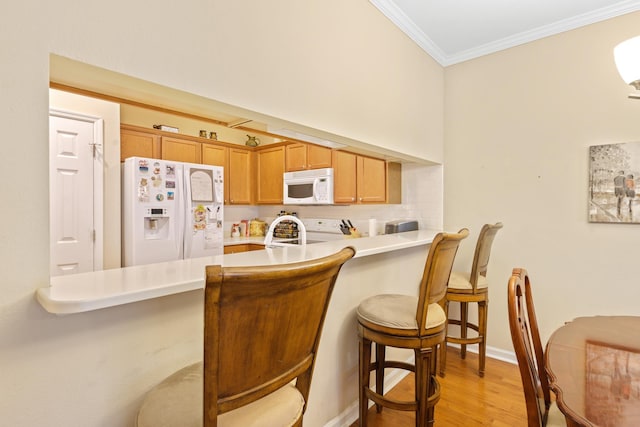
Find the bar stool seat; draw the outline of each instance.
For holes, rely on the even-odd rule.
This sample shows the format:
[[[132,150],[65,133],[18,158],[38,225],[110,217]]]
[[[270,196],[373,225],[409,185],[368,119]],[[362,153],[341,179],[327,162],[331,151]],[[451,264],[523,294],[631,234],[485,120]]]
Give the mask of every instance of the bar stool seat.
[[[386,406],[391,409],[416,412],[416,427],[422,427],[434,424],[434,408],[440,397],[440,388],[436,376],[437,349],[445,340],[447,319],[444,310],[439,304],[446,292],[447,284],[459,242],[468,235],[468,230],[464,229],[457,233],[439,233],[434,239],[429,250],[419,291],[417,296],[392,294],[385,294],[372,296],[362,301],[356,310],[359,340],[359,385],[360,427],[367,427],[368,405],[369,399],[375,403],[378,413]],[[384,398],[384,368],[397,368],[415,372],[415,401],[400,401]],[[386,346],[414,350],[415,363],[385,359]],[[370,373],[375,370],[376,387],[375,391],[370,388]],[[371,363],[371,343],[376,343],[376,361]]]

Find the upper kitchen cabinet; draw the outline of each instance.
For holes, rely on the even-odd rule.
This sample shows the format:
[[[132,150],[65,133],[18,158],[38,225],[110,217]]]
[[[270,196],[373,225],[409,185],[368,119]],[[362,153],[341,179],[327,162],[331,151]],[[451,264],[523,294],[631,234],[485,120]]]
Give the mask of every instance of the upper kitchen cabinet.
[[[349,152],[341,151],[334,151],[332,154],[332,162],[334,170],[334,203],[356,203],[357,190],[356,177],[357,155]]]
[[[288,172],[312,169],[327,168],[332,166],[332,158],[331,149],[329,148],[313,144],[294,143],[286,146],[286,153],[285,157],[286,161],[286,171]]]
[[[163,136],[161,138],[161,158],[165,160],[193,163],[201,163],[202,155],[202,143],[186,139]]]
[[[228,152],[228,148],[222,145],[206,144],[202,144],[202,163],[205,164],[225,167],[227,162]]]
[[[257,172],[256,181],[256,203],[261,204],[282,204],[283,200],[283,176],[285,169],[285,146],[275,146],[271,145],[264,148],[260,148],[256,153]]]
[[[247,205],[252,204],[252,158],[253,152],[247,149],[230,147],[228,149],[228,161],[225,170],[225,176],[228,176],[227,180],[228,184],[228,199],[230,204],[238,204]]]
[[[122,125],[121,130],[120,162],[124,162],[127,157],[133,157],[160,158],[161,153],[160,144],[160,136],[156,134],[130,129]]]
[[[358,203],[386,203],[386,163],[384,160],[361,156],[357,156],[356,176],[357,192],[357,199]]]
[[[252,204],[252,178],[252,151],[247,149],[220,144],[202,143],[202,163],[210,165],[220,166],[224,167],[224,204]]]
[[[382,159],[358,155],[343,151],[333,151],[334,182],[334,203],[360,204],[375,203],[400,203],[401,196],[400,191],[401,182],[400,181],[401,167],[400,163],[389,163]]]
[[[224,204],[229,204],[229,168],[227,167],[229,150],[226,146],[203,143],[202,146],[202,163],[209,165],[220,166],[224,168]]]

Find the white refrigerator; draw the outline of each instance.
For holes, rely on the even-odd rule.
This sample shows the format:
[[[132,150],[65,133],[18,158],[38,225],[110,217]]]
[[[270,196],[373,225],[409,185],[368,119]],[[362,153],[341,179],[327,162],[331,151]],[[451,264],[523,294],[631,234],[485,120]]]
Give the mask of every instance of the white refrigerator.
[[[128,266],[223,254],[223,225],[224,175],[222,167],[137,157],[126,158],[123,166],[122,191],[123,218],[122,255],[123,266]]]

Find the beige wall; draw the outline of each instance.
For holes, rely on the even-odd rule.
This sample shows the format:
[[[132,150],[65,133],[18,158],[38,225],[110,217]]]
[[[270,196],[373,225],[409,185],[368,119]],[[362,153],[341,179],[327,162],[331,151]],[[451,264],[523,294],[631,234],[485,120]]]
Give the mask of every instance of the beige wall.
[[[48,285],[48,91],[50,54],[55,54],[284,119],[437,162],[442,161],[443,97],[443,70],[367,2],[277,0],[268,2],[192,0],[149,4],[119,0],[101,4],[64,0],[56,2],[14,2],[5,11],[0,39],[13,41],[0,44],[0,114],[3,126],[3,175],[8,178],[0,190],[3,206],[0,230],[0,258],[3,264],[0,298],[0,365],[2,369],[0,412],[3,424],[19,427],[44,426],[130,426],[143,393],[170,371],[201,357],[201,293],[196,292],[82,314],[58,317],[45,313],[34,298],[35,289]]]
[[[626,98],[631,89],[620,78],[615,68],[612,51],[616,44],[639,33],[640,13],[634,13],[447,68],[445,74],[445,228],[470,227],[472,233],[460,252],[456,264],[461,267],[469,265],[478,231],[484,222],[503,221],[505,225],[496,238],[489,273],[491,285],[488,343],[493,347],[511,350],[506,308],[506,286],[513,267],[526,267],[531,274],[538,317],[544,340],[558,326],[577,316],[601,314],[639,314],[636,271],[640,227],[633,225],[593,224],[587,222],[589,145],[640,141],[640,101]]]

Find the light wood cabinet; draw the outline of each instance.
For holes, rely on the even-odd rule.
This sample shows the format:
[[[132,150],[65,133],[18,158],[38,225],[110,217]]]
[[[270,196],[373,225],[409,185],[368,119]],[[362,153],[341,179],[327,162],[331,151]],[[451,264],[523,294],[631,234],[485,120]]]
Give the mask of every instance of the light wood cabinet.
[[[201,163],[202,143],[190,140],[170,137],[162,136],[161,141],[161,158],[165,160],[193,163]]]
[[[334,170],[334,203],[356,203],[357,190],[356,179],[357,155],[349,152],[341,151],[334,151],[332,155],[333,157],[332,161]]]
[[[202,163],[207,165],[220,166],[224,168],[224,204],[229,204],[229,191],[230,186],[229,173],[229,168],[227,167],[229,150],[226,146],[203,143],[202,146]]]
[[[296,143],[296,144],[287,145],[285,158],[286,162],[286,172],[332,167],[332,158],[331,149],[329,148],[313,144]]]
[[[132,156],[223,166],[225,175],[225,204],[249,205],[254,204],[283,204],[283,172],[334,167],[334,203],[339,204],[401,203],[401,165],[396,163],[312,144],[300,143],[287,144],[281,143],[255,148],[249,148],[221,142],[201,142],[199,138],[186,135],[174,136],[170,133],[129,125],[121,125],[121,161]]]
[[[252,152],[246,149],[213,144],[202,143],[202,163],[212,165],[224,167],[224,204],[252,204],[251,192],[252,186],[252,164],[251,160]]]
[[[228,161],[227,166],[228,172],[229,194],[228,199],[230,204],[241,204],[245,205],[252,204],[252,151],[240,148],[228,148]]]
[[[385,160],[361,156],[357,156],[356,176],[357,192],[357,203],[386,203],[386,164]]]
[[[161,154],[160,145],[160,136],[150,133],[128,129],[121,129],[120,154],[120,161],[123,162],[127,157],[133,157],[160,158]]]
[[[208,144],[202,144],[202,163],[205,164],[217,166],[226,166],[228,154],[228,148],[224,146],[220,145]]]
[[[224,254],[228,254],[245,252],[249,251],[260,250],[264,249],[265,246],[260,244],[248,243],[249,244],[244,244],[230,245],[224,246]]]
[[[256,203],[261,204],[283,204],[283,176],[285,168],[285,146],[276,146],[261,149],[256,152],[256,162],[257,166],[256,175]]]
[[[360,204],[375,203],[401,203],[400,185],[401,165],[397,163],[391,163],[381,159],[358,155],[343,151],[333,151],[334,183],[334,203]]]

